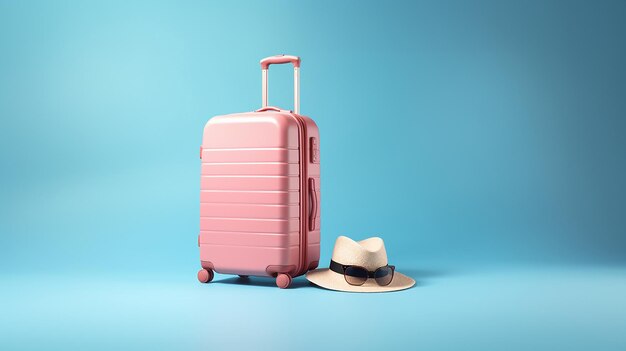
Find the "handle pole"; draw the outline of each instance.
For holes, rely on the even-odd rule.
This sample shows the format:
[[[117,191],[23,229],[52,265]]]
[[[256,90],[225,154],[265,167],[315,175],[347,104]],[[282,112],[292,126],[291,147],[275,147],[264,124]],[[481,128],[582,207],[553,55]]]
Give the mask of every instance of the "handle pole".
[[[268,106],[268,70],[266,69],[262,69],[262,108],[264,108]]]
[[[294,67],[294,112],[297,114],[301,113],[300,112],[300,80],[299,67]]]
[[[284,55],[278,55],[270,57],[261,60],[262,76],[262,108],[268,107],[268,69],[271,64],[277,64],[292,63],[294,67],[294,112],[299,115],[300,109],[300,75],[299,71],[300,67],[300,58],[296,56]]]

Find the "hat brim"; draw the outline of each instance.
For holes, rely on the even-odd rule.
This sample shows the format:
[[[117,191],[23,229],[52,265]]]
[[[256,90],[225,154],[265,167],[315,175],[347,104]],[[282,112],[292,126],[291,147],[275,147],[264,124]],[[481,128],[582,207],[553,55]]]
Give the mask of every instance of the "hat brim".
[[[333,271],[327,268],[311,271],[306,274],[306,278],[311,282],[323,288],[340,291],[349,292],[389,292],[407,289],[415,285],[415,280],[398,272],[394,272],[394,276],[392,282],[386,286],[380,286],[372,279],[368,279],[362,286],[355,286],[347,283],[344,276]]]

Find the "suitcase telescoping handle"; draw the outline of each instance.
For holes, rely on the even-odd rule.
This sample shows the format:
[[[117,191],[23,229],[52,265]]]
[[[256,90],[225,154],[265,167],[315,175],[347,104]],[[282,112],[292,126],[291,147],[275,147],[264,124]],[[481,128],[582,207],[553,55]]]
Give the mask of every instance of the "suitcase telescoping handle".
[[[265,58],[260,61],[262,72],[262,107],[265,108],[268,106],[268,70],[270,65],[275,64],[279,64],[292,63],[294,67],[294,113],[299,114],[300,97],[299,78],[299,71],[301,60],[298,56],[288,55],[277,55]]]

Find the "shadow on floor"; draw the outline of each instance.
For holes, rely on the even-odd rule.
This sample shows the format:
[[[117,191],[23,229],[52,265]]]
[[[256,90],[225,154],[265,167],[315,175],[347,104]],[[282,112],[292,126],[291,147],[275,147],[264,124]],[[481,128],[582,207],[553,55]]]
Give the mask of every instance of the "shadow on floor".
[[[427,269],[416,269],[406,268],[404,269],[398,269],[399,272],[412,278],[416,281],[416,285],[413,287],[421,287],[431,285],[433,280],[452,275],[452,272],[443,270]],[[234,276],[223,279],[211,281],[211,284],[220,284],[243,285],[266,287],[277,288],[274,278],[266,277],[247,277],[243,278],[238,276]],[[320,288],[310,282],[303,276],[293,278],[293,282],[288,289],[309,288]]]
[[[228,278],[219,280],[212,281],[210,284],[221,284],[242,285],[259,286],[276,288],[278,289],[275,282],[275,278],[265,277],[247,277],[243,278],[238,276]],[[294,289],[310,287],[315,287],[315,285],[309,282],[304,276],[300,276],[293,279],[292,283],[289,287],[289,289]]]
[[[426,269],[398,268],[398,272],[399,272],[412,278],[416,281],[415,287],[427,286],[431,284],[433,280],[444,277],[452,275],[453,273],[449,271],[432,269]]]

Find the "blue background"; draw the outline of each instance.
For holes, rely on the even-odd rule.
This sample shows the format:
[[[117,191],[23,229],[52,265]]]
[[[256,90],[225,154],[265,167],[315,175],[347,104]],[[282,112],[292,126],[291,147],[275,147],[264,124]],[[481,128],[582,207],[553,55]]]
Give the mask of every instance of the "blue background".
[[[0,4],[0,348],[242,348],[253,349],[415,347],[427,349],[626,349],[626,310],[626,152],[626,3],[622,1],[574,2],[547,1],[291,2],[5,1]],[[392,263],[419,282],[415,288],[400,293],[365,295],[337,293],[315,288],[299,277],[291,290],[278,290],[269,279],[253,278],[249,283],[218,274],[216,284],[200,285],[195,277],[199,262],[196,238],[198,230],[199,148],[203,125],[211,116],[257,109],[261,101],[259,59],[281,52],[303,56],[301,112],[315,118],[321,130],[323,214],[322,264],[328,261],[335,238],[342,234],[358,239],[376,235],[384,238]],[[291,67],[275,66],[270,73],[270,105],[292,107]]]

